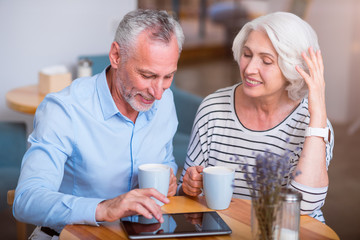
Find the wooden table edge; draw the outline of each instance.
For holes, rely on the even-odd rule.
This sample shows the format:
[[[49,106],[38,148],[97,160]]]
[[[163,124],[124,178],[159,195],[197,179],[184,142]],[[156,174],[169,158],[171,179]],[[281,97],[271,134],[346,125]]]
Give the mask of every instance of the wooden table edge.
[[[10,109],[23,113],[30,114],[34,115],[38,106],[41,102],[44,99],[45,95],[39,93],[38,89],[38,85],[29,85],[27,86],[15,88],[7,92],[5,96],[7,105]],[[29,95],[31,99],[24,100],[18,97],[20,93],[25,94],[29,97]]]
[[[300,235],[301,235],[309,231],[316,235],[315,239],[340,239],[334,230],[327,225],[307,215],[303,215],[300,217],[302,223]],[[198,203],[198,207],[200,207],[201,211],[214,211],[211,209],[207,208],[206,203],[204,198],[195,198],[180,196],[176,196],[177,200],[183,201],[185,203],[191,201],[195,201]],[[72,231],[77,225],[69,225],[68,228],[64,228],[59,237],[60,240],[69,240],[67,239],[75,240],[79,240],[84,238],[80,238],[74,233]],[[235,209],[229,209],[221,210],[217,211],[220,215],[232,218],[237,221],[243,224],[245,220],[235,218],[230,216],[232,212],[236,211],[239,209],[233,210]],[[242,202],[245,207],[244,211],[248,211],[251,206],[251,201],[237,198],[233,198],[231,204],[235,204],[237,202]],[[169,210],[174,206],[171,206],[171,196],[169,205],[163,205],[162,209],[164,213],[170,213],[174,211]],[[318,233],[312,231],[314,226],[307,225],[308,221],[310,223],[315,221],[316,227],[320,227],[324,230]],[[184,209],[177,212],[190,212],[186,208]],[[119,239],[127,239],[126,237],[118,235]],[[245,222],[250,220],[248,218]],[[250,218],[250,216],[247,217]]]

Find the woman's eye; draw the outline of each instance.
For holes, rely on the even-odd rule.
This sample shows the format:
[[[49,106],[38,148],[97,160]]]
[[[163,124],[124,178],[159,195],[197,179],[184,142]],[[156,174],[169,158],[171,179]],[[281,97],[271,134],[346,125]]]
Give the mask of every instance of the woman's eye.
[[[271,65],[273,62],[271,59],[265,58],[264,57],[263,62],[265,65]]]
[[[269,61],[264,61],[262,62],[266,65],[271,65],[273,63]]]
[[[251,57],[251,54],[243,54],[244,57],[249,58]]]

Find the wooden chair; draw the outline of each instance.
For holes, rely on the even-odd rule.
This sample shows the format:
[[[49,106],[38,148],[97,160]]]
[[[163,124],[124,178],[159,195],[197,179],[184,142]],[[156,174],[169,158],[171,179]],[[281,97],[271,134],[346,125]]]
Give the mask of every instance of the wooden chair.
[[[26,223],[20,222],[16,220],[17,238],[17,240],[23,240],[27,239],[27,227]],[[9,190],[7,193],[7,202],[9,206],[12,206],[14,201],[15,190]]]

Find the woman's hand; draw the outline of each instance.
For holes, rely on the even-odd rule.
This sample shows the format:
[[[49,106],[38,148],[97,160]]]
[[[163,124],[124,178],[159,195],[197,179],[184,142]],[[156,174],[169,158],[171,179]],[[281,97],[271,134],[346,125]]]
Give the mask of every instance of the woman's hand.
[[[327,123],[326,124],[327,117],[326,113],[325,96],[324,66],[322,56],[320,50],[315,53],[311,46],[308,51],[309,55],[304,52],[303,51],[302,55],[309,69],[309,74],[304,71],[301,67],[297,66],[296,65],[296,69],[299,73],[304,79],[308,87],[309,91],[308,99],[309,101],[309,112],[311,117],[310,122],[310,127],[326,127]]]
[[[327,125],[327,118],[325,102],[325,90],[324,71],[323,60],[320,51],[314,52],[313,48],[308,48],[309,56],[304,51],[302,55],[309,69],[309,73],[306,73],[303,69],[296,65],[296,69],[304,79],[309,89],[308,101],[308,106],[310,117],[309,126],[316,128],[325,128]],[[306,137],[304,143],[300,158],[295,171],[299,171],[302,173],[296,178],[296,182],[308,186],[317,188],[318,187],[324,187],[328,185],[328,177],[326,165],[325,141],[320,137],[313,136],[309,137]]]
[[[195,167],[191,167],[187,168],[186,172],[183,178],[182,189],[182,191],[186,194],[190,196],[195,196],[199,195],[202,191],[201,189],[203,186],[203,179],[201,174],[203,170],[204,167],[200,166],[193,166]]]

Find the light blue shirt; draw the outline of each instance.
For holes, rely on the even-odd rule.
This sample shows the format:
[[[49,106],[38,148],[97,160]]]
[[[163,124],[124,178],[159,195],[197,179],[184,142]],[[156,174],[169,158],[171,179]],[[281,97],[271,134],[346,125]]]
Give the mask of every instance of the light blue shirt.
[[[92,77],[77,79],[68,87],[57,93],[48,94],[37,109],[34,120],[34,130],[29,137],[30,147],[24,156],[13,208],[14,216],[20,221],[42,226],[48,226],[59,232],[67,224],[87,224],[96,225],[95,213],[98,203],[106,199],[113,198],[137,187],[138,183],[137,176],[139,164],[148,163],[163,163],[171,166],[175,174],[178,169],[173,156],[172,139],[176,131],[178,123],[172,93],[169,89],[164,92],[161,100],[155,102],[149,111],[139,113],[135,124],[119,112],[114,102],[107,84],[105,71]]]

